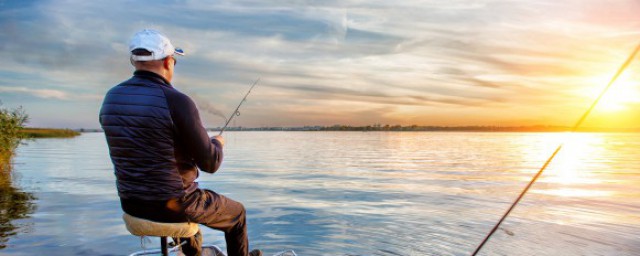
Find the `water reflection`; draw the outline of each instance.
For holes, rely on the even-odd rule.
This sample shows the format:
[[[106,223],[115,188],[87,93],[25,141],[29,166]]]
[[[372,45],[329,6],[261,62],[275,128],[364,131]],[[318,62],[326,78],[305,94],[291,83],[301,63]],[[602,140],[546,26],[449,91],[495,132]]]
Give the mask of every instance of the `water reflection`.
[[[337,132],[228,132],[222,169],[214,175],[201,174],[200,185],[217,191],[246,204],[250,246],[263,249],[266,254],[292,248],[300,255],[469,255],[554,149],[566,137],[564,133],[429,133],[391,132],[377,133]],[[522,201],[484,250],[484,255],[637,255],[640,250],[640,190],[640,134],[576,134],[573,142],[566,142],[565,147]],[[16,188],[33,193],[38,199],[25,200],[27,213],[31,201],[38,204],[37,210],[22,215],[30,219],[8,221],[16,225],[27,222],[32,223],[28,230],[19,226],[4,249],[0,250],[0,255],[125,255],[140,250],[140,239],[131,235],[123,225],[112,167],[103,134],[96,133],[65,140],[41,139],[22,146],[16,154],[13,177],[5,177]],[[224,233],[203,228],[204,241],[224,247]]]
[[[606,162],[598,161],[603,158],[604,150],[602,146],[605,142],[604,137],[600,134],[576,133],[558,134],[562,137],[560,141],[563,145],[563,147],[551,164],[549,170],[542,180],[542,182],[554,184],[548,188],[543,190],[535,190],[536,193],[567,197],[597,197],[610,196],[612,193],[603,189],[598,186],[602,181],[602,176],[597,173],[601,170],[606,170],[610,169]],[[596,161],[599,168],[593,168]]]
[[[36,207],[34,201],[36,198],[32,193],[24,192],[13,186],[12,181],[11,166],[7,166],[0,168],[0,250],[6,247],[10,237],[22,232],[23,226],[13,223],[14,220],[27,218],[35,211]]]

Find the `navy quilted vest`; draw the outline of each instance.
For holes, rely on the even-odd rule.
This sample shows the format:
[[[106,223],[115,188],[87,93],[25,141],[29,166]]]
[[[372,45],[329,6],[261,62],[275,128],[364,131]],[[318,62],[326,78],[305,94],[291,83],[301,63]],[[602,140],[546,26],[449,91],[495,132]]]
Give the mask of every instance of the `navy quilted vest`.
[[[184,195],[183,181],[177,167],[175,155],[175,147],[173,139],[173,124],[166,97],[161,86],[166,86],[159,82],[134,76],[134,77],[112,88],[105,97],[100,114],[100,122],[105,133],[117,179],[117,186],[120,197],[150,200],[164,200]]]

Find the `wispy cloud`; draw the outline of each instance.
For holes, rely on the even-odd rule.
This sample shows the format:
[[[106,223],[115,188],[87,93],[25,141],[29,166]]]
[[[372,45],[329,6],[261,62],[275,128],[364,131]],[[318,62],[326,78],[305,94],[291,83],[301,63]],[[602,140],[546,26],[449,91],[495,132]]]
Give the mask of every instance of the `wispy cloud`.
[[[48,99],[49,98],[64,100],[69,100],[68,94],[62,91],[57,90],[41,89],[32,89],[24,87],[0,87],[0,92],[7,93],[23,93],[35,96],[35,97]]]
[[[36,89],[24,87],[14,87],[0,86],[0,93],[15,93],[24,94],[44,99],[54,99],[66,101],[87,100],[101,100],[104,96],[97,94],[81,94],[68,92],[59,90],[47,89]]]
[[[126,45],[130,36],[140,28],[151,27],[162,31],[189,54],[176,66],[175,87],[198,97],[202,108],[214,107],[225,113],[235,106],[249,84],[259,76],[263,78],[238,121],[246,125],[314,124],[383,122],[431,124],[558,123],[565,117],[581,110],[585,97],[585,88],[601,87],[595,78],[611,74],[638,41],[640,2],[633,0],[608,1],[596,0],[544,0],[531,2],[503,0],[463,1],[415,0],[392,2],[379,0],[369,1],[181,1],[151,4],[147,1],[112,1],[108,2],[64,0],[65,1],[5,2],[0,12],[0,59],[0,71],[10,75],[0,77],[0,98],[7,104],[30,104],[6,98],[10,93],[67,101],[95,98],[131,74],[132,68],[128,63]],[[78,113],[74,118],[83,119],[86,126],[97,126],[95,117]],[[202,117],[209,123],[218,123],[220,119],[213,114]],[[99,109],[100,100],[95,100],[82,108]],[[255,116],[248,111],[260,111]],[[44,112],[50,109],[31,109]]]

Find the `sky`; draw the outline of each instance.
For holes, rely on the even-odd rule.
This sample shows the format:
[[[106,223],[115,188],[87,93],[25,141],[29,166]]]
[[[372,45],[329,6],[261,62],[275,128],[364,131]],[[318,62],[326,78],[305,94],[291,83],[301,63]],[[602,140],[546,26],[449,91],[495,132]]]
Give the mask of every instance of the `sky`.
[[[156,29],[167,35],[174,45],[183,48],[187,55],[179,58],[172,84],[179,90],[191,96],[199,107],[205,127],[221,127],[226,120],[215,113],[230,115],[255,79],[261,79],[241,108],[232,125],[245,127],[327,125],[341,124],[358,126],[379,124],[459,126],[466,125],[512,126],[529,125],[573,125],[640,42],[640,0],[544,0],[528,1],[506,0],[422,0],[261,1],[257,0],[173,1],[54,1],[0,0],[0,100],[4,108],[23,107],[30,117],[28,127],[99,128],[98,114],[105,91],[132,76],[133,68],[129,62],[128,41],[135,32],[145,28]],[[590,126],[640,127],[640,60],[638,56],[584,124]]]

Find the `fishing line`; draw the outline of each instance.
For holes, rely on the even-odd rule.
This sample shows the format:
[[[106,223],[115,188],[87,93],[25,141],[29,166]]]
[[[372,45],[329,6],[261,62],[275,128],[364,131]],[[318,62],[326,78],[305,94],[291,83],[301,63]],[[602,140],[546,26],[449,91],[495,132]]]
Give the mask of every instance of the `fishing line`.
[[[475,256],[482,248],[485,244],[495,232],[501,224],[515,207],[527,192],[529,189],[541,175],[543,172],[561,149],[564,143],[560,143],[560,144],[546,161],[540,169],[534,176],[510,207],[487,235],[482,242],[476,249],[472,255]],[[635,56],[640,50],[640,44],[636,48],[612,78],[608,84],[591,105],[575,124],[571,130],[571,132],[576,132],[579,127],[601,99],[614,83],[617,79],[629,65],[633,60]]]
[[[228,125],[235,116],[239,116],[240,114],[239,109],[243,102],[245,102],[247,97],[256,84],[259,82],[260,78],[258,78],[252,85],[241,101],[238,105],[234,111],[227,120],[224,126],[221,130],[219,134],[219,135],[223,135],[222,134]]]

